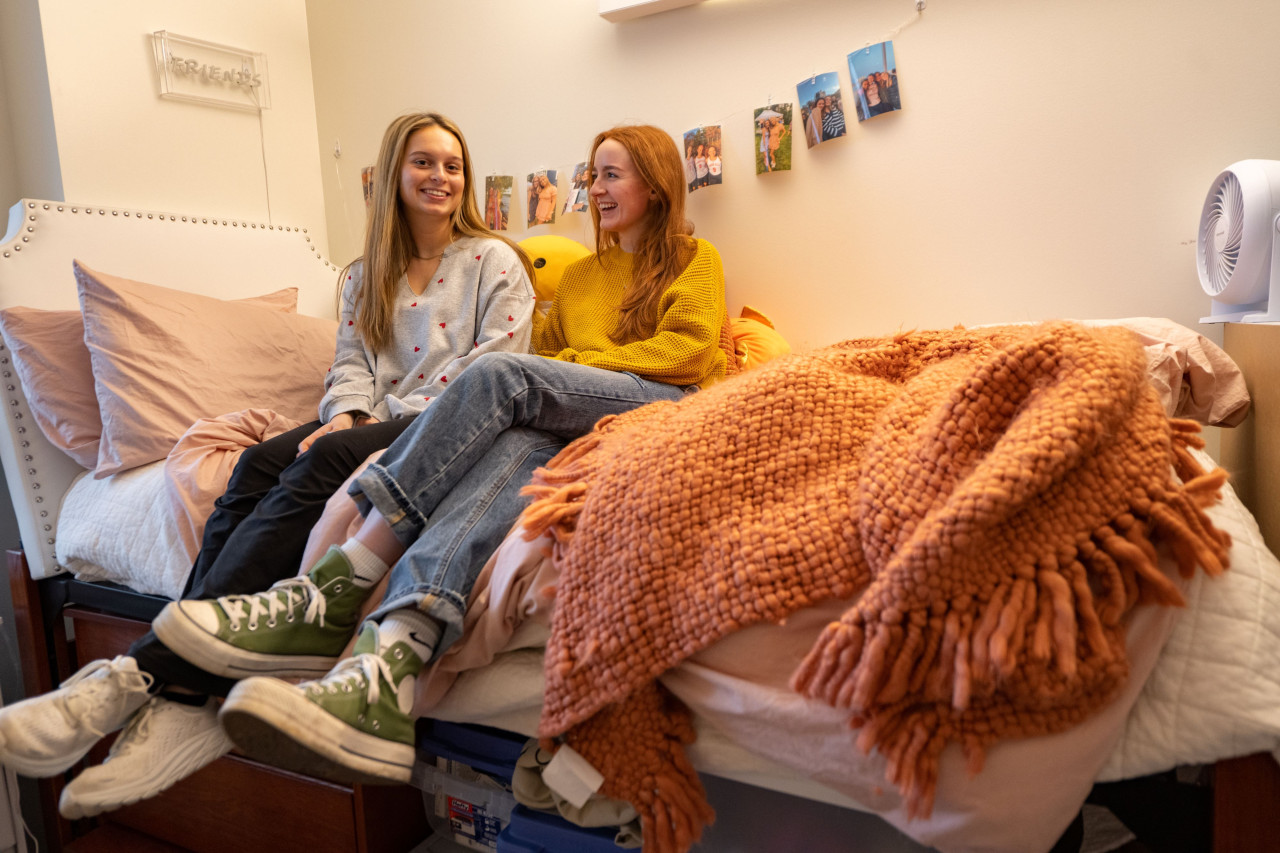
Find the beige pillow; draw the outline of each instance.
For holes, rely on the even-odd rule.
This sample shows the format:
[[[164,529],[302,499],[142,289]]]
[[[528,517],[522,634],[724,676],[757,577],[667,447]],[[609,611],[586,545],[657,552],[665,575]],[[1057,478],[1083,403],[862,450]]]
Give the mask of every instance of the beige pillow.
[[[1251,401],[1242,372],[1227,353],[1207,338],[1169,319],[1142,317],[1115,321],[1138,334],[1147,355],[1149,376],[1171,416],[1193,419],[1203,424],[1228,427],[1237,426],[1247,416]]]
[[[302,422],[316,420],[325,374],[333,358],[336,321],[268,310],[254,305],[220,300],[98,273],[76,262],[75,271],[102,426],[95,478],[99,478],[165,457],[182,435],[196,420],[248,408],[266,408]]]
[[[77,310],[42,310],[18,306],[0,311],[0,327],[36,423],[48,440],[83,467],[93,469],[97,464],[102,427],[89,352],[84,343],[83,315]],[[298,288],[286,288],[275,292],[241,301],[274,311],[296,312]]]

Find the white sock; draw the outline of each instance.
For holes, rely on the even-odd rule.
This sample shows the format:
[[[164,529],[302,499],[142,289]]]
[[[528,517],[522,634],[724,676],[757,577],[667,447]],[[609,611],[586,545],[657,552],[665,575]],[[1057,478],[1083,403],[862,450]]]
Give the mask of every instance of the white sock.
[[[389,565],[356,539],[350,538],[339,547],[353,568],[353,582],[359,587],[368,589],[375,585],[389,570]]]
[[[429,662],[442,634],[442,626],[435,620],[425,614],[411,608],[404,608],[394,611],[381,620],[378,631],[379,655],[396,642],[402,642],[409,646],[424,663]]]

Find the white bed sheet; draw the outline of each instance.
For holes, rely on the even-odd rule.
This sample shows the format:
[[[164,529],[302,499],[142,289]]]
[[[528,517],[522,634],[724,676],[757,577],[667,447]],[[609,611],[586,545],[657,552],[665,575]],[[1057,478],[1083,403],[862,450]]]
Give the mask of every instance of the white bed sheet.
[[[1121,697],[1085,724],[1061,735],[1007,742],[990,749],[985,770],[970,780],[958,746],[943,752],[935,809],[929,819],[908,820],[899,793],[884,781],[884,762],[879,755],[862,756],[855,749],[845,713],[792,692],[786,685],[789,668],[772,667],[772,680],[763,683],[755,661],[744,663],[736,647],[777,648],[779,661],[798,652],[843,605],[835,602],[829,611],[809,614],[812,626],[796,626],[794,616],[785,630],[772,625],[754,626],[718,643],[663,676],[663,683],[695,712],[697,740],[688,753],[700,771],[854,809],[875,812],[910,838],[946,853],[1021,853],[1048,849],[1071,821],[1121,734],[1123,722],[1179,613],[1167,608],[1147,608],[1137,615],[1129,633],[1133,678]],[[486,667],[464,671],[430,714],[442,719],[491,725],[533,736],[537,730],[543,686],[541,647],[507,650]],[[538,633],[523,629],[516,644],[540,642]],[[1043,768],[1054,767],[1051,779]]]
[[[79,476],[65,495],[59,517],[55,551],[57,562],[72,571],[77,578],[88,581],[114,581],[141,592],[175,598],[180,597],[192,563],[174,525],[168,503],[157,496],[165,494],[165,461],[161,460],[102,479],[94,479],[88,471]]]
[[[143,592],[179,599],[201,543],[204,526],[218,497],[222,495],[240,454],[260,442],[300,425],[297,421],[264,409],[248,409],[212,418],[199,420],[183,435],[167,458],[98,480],[86,472],[75,479],[62,500],[55,550],[56,559],[85,581],[111,580]]]

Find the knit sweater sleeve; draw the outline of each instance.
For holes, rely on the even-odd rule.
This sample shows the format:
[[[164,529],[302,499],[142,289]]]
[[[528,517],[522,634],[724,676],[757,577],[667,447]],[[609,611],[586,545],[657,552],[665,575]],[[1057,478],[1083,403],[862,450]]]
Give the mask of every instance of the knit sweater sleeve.
[[[630,372],[649,380],[678,385],[702,384],[721,378],[725,370],[725,356],[719,345],[720,332],[727,316],[722,261],[716,249],[707,241],[698,239],[696,255],[659,299],[657,324],[649,337],[619,346],[609,346],[596,350],[576,350],[566,345],[552,356],[557,359],[613,371]],[[572,318],[565,316],[564,306],[555,305],[548,317],[543,344],[550,342],[557,333],[564,339],[563,325]]]
[[[326,423],[339,414],[346,412],[372,413],[375,405],[374,359],[354,325],[354,309],[355,295],[362,281],[363,263],[355,262],[348,270],[343,283],[334,360],[326,378],[326,391],[320,403],[318,412],[320,420]]]

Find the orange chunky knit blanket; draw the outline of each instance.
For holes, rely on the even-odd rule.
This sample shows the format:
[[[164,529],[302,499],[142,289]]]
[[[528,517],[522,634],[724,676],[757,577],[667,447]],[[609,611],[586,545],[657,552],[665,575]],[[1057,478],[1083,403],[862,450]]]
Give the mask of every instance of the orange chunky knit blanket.
[[[1182,596],[1155,564],[1161,547],[1187,576],[1199,565],[1212,575],[1226,569],[1228,537],[1214,528],[1202,510],[1218,499],[1226,473],[1204,473],[1186,450],[1202,444],[1195,424],[1168,420],[1147,381],[1142,350],[1127,330],[1058,324],[916,333],[846,343],[772,362],[675,403],[657,403],[608,420],[568,448],[535,478],[525,532],[553,531],[561,577],[545,663],[546,687],[540,732],[547,741],[561,737],[605,775],[603,793],[633,802],[643,819],[645,851],[687,851],[713,816],[683,748],[693,737],[689,711],[657,684],[657,676],[728,633],[758,621],[777,621],[822,599],[860,594],[842,619],[829,625],[793,675],[794,690],[848,710],[862,751],[879,750],[913,815],[930,813],[941,751],[958,742],[977,773],[986,747],[1000,739],[1058,732],[1075,725],[1109,700],[1126,679],[1125,614],[1138,603],[1182,604]]]

